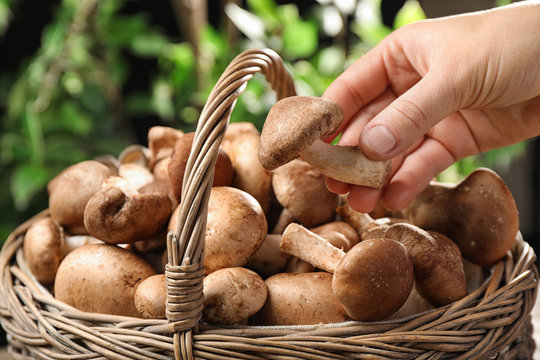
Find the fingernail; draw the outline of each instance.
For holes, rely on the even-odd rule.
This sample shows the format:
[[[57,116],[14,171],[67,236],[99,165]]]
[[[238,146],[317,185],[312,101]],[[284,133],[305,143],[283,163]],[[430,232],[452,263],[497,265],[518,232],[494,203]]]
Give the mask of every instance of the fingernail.
[[[363,136],[363,143],[373,150],[375,152],[379,154],[385,154],[392,150],[396,145],[397,141],[392,132],[384,126],[380,125],[381,126],[376,126],[368,130]]]

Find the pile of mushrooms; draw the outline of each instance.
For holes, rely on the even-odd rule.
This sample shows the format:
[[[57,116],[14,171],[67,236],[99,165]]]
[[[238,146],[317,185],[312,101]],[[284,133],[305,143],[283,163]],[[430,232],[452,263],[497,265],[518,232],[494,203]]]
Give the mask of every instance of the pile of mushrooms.
[[[497,174],[488,169],[478,169],[459,184],[433,183],[402,211],[390,211],[381,207],[376,213],[362,214],[349,207],[344,197],[329,192],[325,185],[325,176],[363,186],[382,187],[390,173],[390,163],[370,160],[357,148],[331,145],[324,142],[325,138],[336,131],[343,120],[343,112],[335,102],[319,98],[298,96],[281,100],[273,106],[261,133],[250,123],[232,123],[228,125],[216,165],[214,182],[209,199],[205,236],[203,321],[219,324],[284,325],[331,323],[353,320],[376,321],[406,317],[458,301],[479,286],[490,267],[505,256],[512,247],[519,229],[518,214],[511,193]],[[166,318],[166,290],[164,268],[167,261],[166,238],[169,231],[176,229],[184,174],[194,135],[168,127],[156,126],[148,131],[148,146],[131,145],[116,157],[107,156],[79,163],[65,169],[49,183],[49,215],[33,224],[25,234],[23,250],[28,272],[51,290],[57,299],[83,311],[156,319]]]

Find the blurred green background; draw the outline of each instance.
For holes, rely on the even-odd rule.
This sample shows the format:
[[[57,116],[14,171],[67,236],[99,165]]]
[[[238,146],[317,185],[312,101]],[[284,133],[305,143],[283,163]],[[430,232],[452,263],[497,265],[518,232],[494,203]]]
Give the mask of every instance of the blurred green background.
[[[442,1],[327,0],[297,1],[259,0],[235,1],[192,1],[176,0],[156,2],[127,0],[70,0],[56,1],[0,0],[0,243],[20,223],[47,206],[46,185],[51,178],[68,165],[103,154],[118,155],[123,148],[132,143],[146,144],[146,131],[153,125],[166,125],[188,131],[193,129],[210,90],[230,60],[244,49],[263,46],[276,50],[285,61],[295,80],[298,94],[319,96],[336,76],[394,29],[422,18],[501,5],[507,2],[457,2],[452,5]],[[256,77],[249,83],[234,112],[231,121],[250,121],[260,128],[266,113],[276,99],[263,78]],[[441,179],[455,181],[479,165],[507,168],[516,157],[524,153],[526,143],[460,161],[442,175]]]

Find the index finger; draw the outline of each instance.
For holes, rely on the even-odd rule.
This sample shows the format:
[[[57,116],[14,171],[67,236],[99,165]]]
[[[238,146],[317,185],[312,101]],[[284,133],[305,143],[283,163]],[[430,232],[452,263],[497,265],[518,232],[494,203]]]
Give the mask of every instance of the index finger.
[[[335,135],[339,134],[357,111],[384,92],[388,85],[388,79],[379,45],[363,56],[347,69],[331,83],[322,96],[337,102],[343,108],[344,114],[344,121],[340,128]]]

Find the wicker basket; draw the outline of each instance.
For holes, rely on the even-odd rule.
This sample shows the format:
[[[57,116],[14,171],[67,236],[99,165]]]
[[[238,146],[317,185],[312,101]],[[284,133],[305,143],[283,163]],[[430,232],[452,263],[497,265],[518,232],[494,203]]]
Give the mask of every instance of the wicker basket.
[[[278,55],[270,50],[258,49],[244,52],[232,61],[210,95],[199,122],[184,182],[177,237],[168,239],[169,263],[166,268],[167,288],[167,320],[150,320],[82,312],[58,301],[32,277],[22,255],[23,236],[31,224],[49,213],[44,211],[18,227],[8,238],[0,255],[0,264],[2,272],[0,307],[1,324],[7,333],[10,353],[16,358],[73,359],[193,359],[449,359],[531,359],[534,349],[530,314],[535,301],[538,275],[533,249],[518,235],[513,251],[491,269],[490,276],[482,286],[457,303],[402,320],[371,323],[350,322],[326,325],[258,327],[252,326],[214,326],[201,322],[204,237],[208,201],[218,149],[236,100],[255,73],[262,72],[280,98],[295,94],[293,82]]]

